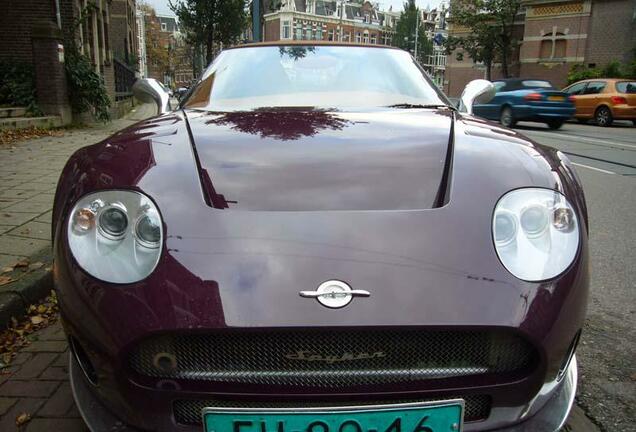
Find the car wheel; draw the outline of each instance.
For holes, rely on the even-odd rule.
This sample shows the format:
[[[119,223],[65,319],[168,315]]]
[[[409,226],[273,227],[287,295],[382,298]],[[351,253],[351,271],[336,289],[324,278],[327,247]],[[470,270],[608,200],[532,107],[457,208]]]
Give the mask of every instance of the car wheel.
[[[507,106],[502,109],[500,116],[500,123],[504,126],[510,128],[514,127],[516,125],[516,121],[512,110],[511,107]]]
[[[559,120],[551,120],[553,121],[549,121],[547,124],[550,129],[555,130],[559,129],[564,123],[563,121]]]
[[[596,111],[595,116],[595,120],[598,126],[605,127],[611,126],[613,121],[612,114],[609,108],[605,106],[600,106]]]

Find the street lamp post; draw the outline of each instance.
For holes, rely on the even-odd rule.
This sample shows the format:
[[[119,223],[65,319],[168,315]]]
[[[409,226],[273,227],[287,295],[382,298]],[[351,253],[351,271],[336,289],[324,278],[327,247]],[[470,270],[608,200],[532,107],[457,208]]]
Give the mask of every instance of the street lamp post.
[[[419,17],[420,13],[418,9],[416,9],[416,18],[415,37],[415,47],[414,51],[416,62],[418,58],[417,54],[418,52],[418,44],[419,24]]]

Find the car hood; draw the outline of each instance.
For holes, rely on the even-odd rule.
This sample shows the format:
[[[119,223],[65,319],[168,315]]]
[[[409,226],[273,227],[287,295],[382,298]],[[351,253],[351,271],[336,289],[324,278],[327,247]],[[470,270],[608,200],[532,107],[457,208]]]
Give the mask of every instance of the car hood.
[[[144,122],[99,144],[78,151],[68,163],[58,189],[54,219],[58,247],[64,243],[64,219],[79,196],[101,189],[133,188],[150,196],[159,207],[164,225],[165,241],[161,260],[154,274],[142,281],[124,286],[97,283],[74,264],[74,277],[84,294],[62,298],[60,302],[86,302],[98,316],[108,317],[102,337],[118,337],[123,344],[149,332],[185,329],[268,327],[435,325],[529,326],[538,333],[549,332],[551,320],[545,317],[559,315],[560,305],[542,302],[545,296],[566,296],[575,280],[585,280],[584,268],[574,266],[559,289],[552,282],[543,285],[517,280],[500,263],[492,243],[492,214],[498,199],[513,188],[540,187],[561,190],[583,215],[585,211],[570,168],[556,151],[539,146],[514,132],[475,118],[458,116],[453,126],[452,166],[446,203],[436,208],[381,210],[266,211],[233,209],[230,201],[243,199],[243,188],[226,181],[217,191],[227,199],[229,208],[213,208],[205,202],[201,178],[205,170],[216,183],[215,166],[230,171],[230,165],[222,166],[220,154],[230,155],[229,147],[249,146],[240,152],[259,154],[253,163],[262,165],[298,161],[293,149],[300,144],[314,158],[325,161],[327,157],[309,146],[313,143],[328,146],[327,130],[289,140],[232,130],[230,125],[204,123],[218,117],[204,113],[189,113],[190,132],[181,111]],[[383,137],[387,148],[400,137],[418,152],[436,151],[433,158],[419,157],[431,167],[436,160],[436,176],[422,175],[420,181],[438,182],[451,121],[448,116],[429,111],[399,112],[364,116],[348,127],[350,140],[360,145]],[[371,291],[370,298],[356,298],[343,310],[331,310],[298,295],[301,290],[313,290],[330,278],[347,282],[354,289]],[[385,174],[365,177],[374,184],[360,184],[360,193],[369,194],[383,182],[412,189],[421,186],[392,179],[404,175],[399,168]],[[280,190],[270,192],[260,183],[273,184],[268,176],[247,173],[253,187],[271,196],[311,189],[305,185],[276,183]],[[336,194],[340,192],[319,178],[306,177]],[[278,151],[268,154],[257,147],[269,141]],[[295,201],[278,198],[276,208],[290,208]],[[344,143],[344,129],[329,134]],[[199,163],[190,141],[189,133],[194,134]],[[429,206],[435,192],[431,187],[426,198]],[[351,154],[351,164],[365,174]],[[366,161],[361,148],[354,156]],[[534,299],[542,312],[534,314]],[[261,208],[266,201],[254,198]],[[377,144],[367,151],[381,151]],[[274,168],[264,171],[274,177]],[[68,262],[74,263],[65,247]],[[311,195],[305,201],[321,198]]]
[[[412,109],[359,112],[334,112],[312,109],[264,109],[255,111],[221,113],[191,110],[186,112],[198,158],[199,168],[205,193],[211,207],[241,210],[270,211],[381,210],[398,210],[431,208],[435,205],[444,170],[452,120],[449,110]]]

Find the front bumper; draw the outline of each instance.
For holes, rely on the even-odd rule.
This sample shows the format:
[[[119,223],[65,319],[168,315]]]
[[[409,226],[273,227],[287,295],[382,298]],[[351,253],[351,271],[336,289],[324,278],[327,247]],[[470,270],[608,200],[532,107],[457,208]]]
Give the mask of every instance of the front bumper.
[[[525,409],[509,414],[517,417],[520,422],[513,426],[495,430],[503,432],[557,432],[564,424],[573,405],[576,392],[578,374],[576,357],[573,357],[566,373],[561,380],[545,384],[533,400],[529,402]],[[72,391],[78,408],[89,429],[94,432],[110,430],[116,430],[120,432],[133,432],[138,430],[126,425],[102,405],[91,389],[74,356],[69,355],[69,372]],[[466,425],[465,432],[490,430],[482,424],[476,423]],[[544,405],[534,415],[528,416],[535,405]],[[185,428],[175,426],[175,431],[199,430],[202,428]],[[506,410],[506,408],[498,408],[498,410]]]

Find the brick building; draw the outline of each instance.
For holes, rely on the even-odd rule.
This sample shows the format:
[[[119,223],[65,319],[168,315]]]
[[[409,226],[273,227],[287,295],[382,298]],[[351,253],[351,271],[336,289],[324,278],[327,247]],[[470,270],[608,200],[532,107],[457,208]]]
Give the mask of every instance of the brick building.
[[[176,16],[172,15],[158,14],[151,11],[145,14],[145,27],[154,34],[148,38],[146,43],[156,44],[159,46],[147,49],[147,72],[149,77],[156,79],[171,87],[189,86],[194,78],[193,71],[193,63],[194,49],[188,44],[185,35],[180,30]],[[157,53],[156,47],[162,50],[168,55],[166,61],[158,61],[153,57],[153,53]]]
[[[98,0],[91,2],[96,8],[89,8],[89,0],[3,0],[0,18],[0,60],[32,64],[36,73],[36,81],[48,82],[48,85],[37,85],[39,105],[48,106],[52,105],[47,88],[65,88],[64,68],[63,43],[65,38],[74,37],[81,52],[90,59],[96,72],[103,77],[109,97],[114,102],[129,96],[129,88],[134,78],[134,67],[115,60],[113,52],[120,44],[119,38],[112,35],[122,19],[126,21],[125,31],[134,35],[134,20],[130,27],[125,14],[125,7],[135,5],[135,0]],[[42,38],[55,42],[48,51],[38,48],[36,41]],[[125,4],[123,18],[117,12],[121,2]],[[78,19],[83,10],[87,18],[79,26]],[[69,104],[66,96],[56,95],[60,98],[59,104]],[[128,53],[137,53],[133,46],[127,45]],[[46,76],[49,72],[57,77],[55,81]],[[118,111],[116,104],[113,104],[113,114],[117,115]],[[60,108],[63,112],[67,108]]]
[[[264,15],[264,28],[263,32],[265,41],[288,40],[315,40],[338,41],[390,45],[393,37],[395,25],[399,17],[399,13],[388,11],[381,11],[378,4],[367,1],[362,3],[339,0],[285,0],[280,2],[274,7],[270,6]]]
[[[519,50],[513,54],[511,72],[512,76],[530,77],[548,79],[557,87],[565,87],[568,72],[574,64],[582,64],[592,67],[603,66],[612,61],[627,63],[634,59],[634,50],[636,46],[636,0],[524,0],[516,24],[515,37],[519,42]],[[457,53],[453,53],[447,59],[447,70],[444,88],[451,97],[458,97],[466,83],[472,79],[484,77],[484,66],[476,64],[465,55],[462,61],[457,59]],[[459,37],[467,31],[451,24],[450,33]],[[499,68],[495,67],[493,71],[493,79],[501,76]]]

